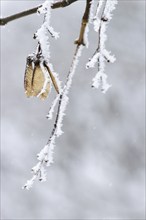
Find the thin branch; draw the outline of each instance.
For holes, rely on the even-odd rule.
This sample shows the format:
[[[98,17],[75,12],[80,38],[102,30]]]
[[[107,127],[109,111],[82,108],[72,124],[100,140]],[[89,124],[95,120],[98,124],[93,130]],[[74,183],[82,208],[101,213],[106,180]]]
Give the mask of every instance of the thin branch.
[[[73,60],[68,74],[66,82],[62,91],[59,97],[58,109],[57,112],[55,121],[53,130],[52,131],[51,137],[50,138],[47,144],[49,144],[50,140],[51,140],[53,135],[55,134],[57,127],[57,126],[59,119],[61,108],[62,103],[63,99],[63,98],[66,94],[66,90],[69,88],[67,88],[69,83],[70,83],[70,76],[72,73],[72,68],[73,70],[75,63],[76,65],[76,59],[78,59],[78,52],[80,48],[81,47],[77,45],[73,58]]]
[[[85,42],[84,39],[86,27],[89,20],[90,11],[91,5],[92,0],[86,0],[86,6],[85,11],[83,16],[82,21],[80,32],[79,38],[75,41],[75,44],[80,45],[81,45],[85,46]]]
[[[97,55],[98,52],[99,54],[100,50],[101,36],[101,30],[102,22],[106,22],[108,21],[104,19],[104,14],[107,0],[105,0],[102,4],[104,3],[105,4],[102,10],[102,12],[100,18],[100,22],[98,30],[98,44],[96,49],[94,53],[90,59],[89,62]],[[94,19],[95,20],[98,15],[100,9],[98,8],[101,8],[102,5],[99,4],[99,1],[97,4],[96,15]],[[97,60],[98,60],[98,70],[99,68],[99,56]],[[88,65],[87,63],[87,67],[88,69]]]
[[[79,0],[63,0],[52,4],[51,8],[54,9],[62,7],[64,7],[68,6],[73,3]]]
[[[23,17],[28,16],[37,12],[37,11],[41,6],[42,5],[36,7],[25,11],[23,11],[22,12],[9,16],[4,18],[0,18],[0,25],[5,25],[11,21],[22,18]]]
[[[64,102],[66,99],[67,95],[69,91],[68,91],[71,85],[72,79],[74,75],[77,64],[78,58],[80,55],[81,50],[80,52],[82,46],[77,45],[77,46],[73,59],[69,72],[67,78],[66,82],[63,89],[59,95],[58,107],[54,124],[50,137],[48,140],[46,145],[41,151],[38,155],[38,159],[39,161],[36,165],[36,166],[32,168],[33,176],[30,180],[29,179],[23,187],[23,189],[29,190],[32,186],[35,181],[38,178],[38,176],[40,181],[45,181],[46,179],[46,169],[45,171],[46,166],[49,166],[52,162],[53,164],[53,158],[52,156],[54,148],[54,144],[56,136],[58,136],[58,129],[60,125],[61,120],[63,119],[64,113],[62,110],[65,110]],[[44,171],[45,179],[41,177],[43,173]]]
[[[54,76],[53,75],[53,74],[50,69],[48,65],[47,66],[46,62],[44,62],[44,66],[45,66],[49,74],[55,89],[58,94],[59,94],[59,89]]]
[[[4,18],[0,18],[0,26],[3,26],[10,22],[14,20],[19,19],[23,17],[31,15],[37,12],[37,10],[43,5],[40,5],[36,7],[28,10],[23,11],[18,13]],[[64,7],[68,6],[73,3],[79,0],[62,0],[64,1],[60,1],[52,4],[51,8],[54,9],[62,7]]]

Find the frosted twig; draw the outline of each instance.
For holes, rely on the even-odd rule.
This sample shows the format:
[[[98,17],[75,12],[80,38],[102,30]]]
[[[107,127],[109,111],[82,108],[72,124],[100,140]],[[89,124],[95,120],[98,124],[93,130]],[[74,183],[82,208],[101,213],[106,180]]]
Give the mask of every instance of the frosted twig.
[[[57,74],[53,72],[53,68],[49,61],[50,57],[49,45],[48,40],[47,32],[49,32],[53,37],[57,38],[58,36],[50,25],[50,7],[52,7],[50,2],[46,1],[39,10],[38,12],[45,14],[45,20],[41,28],[37,32],[36,36],[39,42],[38,45],[37,56],[36,54],[37,59],[41,59],[41,68],[44,74],[45,80],[44,85],[39,95],[41,95],[45,90],[50,78],[58,94],[53,102],[51,107],[47,116],[48,119],[52,119],[55,107],[57,107],[56,112],[55,118],[54,125],[49,138],[46,144],[37,156],[38,162],[32,169],[33,175],[31,179],[27,181],[23,188],[27,189],[31,188],[33,184],[37,179],[41,181],[46,181],[46,167],[51,165],[53,162],[53,156],[56,138],[60,136],[63,132],[62,129],[62,125],[63,119],[69,98],[68,97],[69,90],[71,86],[73,77],[75,73],[79,59],[81,55],[82,49],[86,42],[86,35],[88,28],[88,24],[91,19],[92,14],[91,10],[93,6],[93,0],[86,0],[86,6],[82,21],[79,37],[77,41],[74,41],[77,45],[70,68],[63,89],[61,89]],[[94,67],[97,62],[98,71],[96,75],[93,80],[93,87],[97,88],[101,85],[101,90],[104,94],[110,86],[107,82],[107,76],[105,73],[105,61],[110,62],[114,62],[115,58],[114,56],[111,56],[110,52],[105,49],[105,43],[107,38],[106,33],[106,27],[109,21],[112,17],[112,11],[113,11],[118,0],[112,0],[112,4],[110,0],[105,0],[103,5],[103,0],[99,0],[98,6],[96,11],[96,15],[93,20],[95,25],[99,25],[95,29],[98,33],[98,37],[97,48],[91,59],[88,62],[86,67],[89,68]],[[64,5],[73,3],[77,0],[64,0],[56,3],[55,7],[65,7]],[[31,68],[30,64],[29,66],[30,70]],[[47,69],[47,74],[45,73]]]
[[[61,83],[58,77],[58,74],[54,72],[53,67],[53,66],[50,62],[50,48],[48,32],[52,35],[51,36],[55,38],[56,40],[59,36],[59,34],[58,33],[54,31],[53,27],[50,26],[51,8],[51,3],[52,5],[53,1],[46,0],[38,10],[37,12],[40,14],[44,14],[44,21],[40,29],[36,32],[35,37],[38,41],[38,49],[36,55],[39,61],[40,57],[42,61],[40,62],[42,63],[41,68],[44,74],[45,79],[43,88],[42,89],[38,95],[38,97],[44,92],[47,85],[48,85],[48,81],[53,83],[55,89],[58,94],[61,88]],[[47,74],[44,73],[47,72]]]
[[[49,33],[57,39],[59,35],[58,33],[54,32],[54,30],[50,25],[51,9],[51,5],[52,1],[50,1],[46,0],[38,10],[39,15],[40,14],[44,14],[44,21],[40,29],[36,32],[35,37],[38,41],[40,46],[40,48],[42,55],[43,56],[45,61],[49,63],[50,55],[50,47],[49,42],[48,31],[49,29]]]
[[[82,46],[83,45],[78,45],[75,52],[71,66],[69,71],[65,85],[60,95],[58,109],[56,120],[54,126],[54,128],[57,128],[56,133],[57,136],[59,136],[63,133],[61,128],[62,128],[63,115],[64,117],[65,113],[64,114],[68,101],[68,96],[67,96],[72,83],[72,79],[74,75],[78,62],[78,58],[81,56]]]
[[[91,57],[86,65],[87,70],[89,68],[94,68],[96,63],[97,63],[99,57],[99,53],[98,50],[96,50],[92,57],[92,59]]]
[[[54,110],[58,101],[59,97],[59,95],[58,93],[52,104],[46,117],[47,117],[48,120],[51,120],[53,116]]]
[[[50,110],[49,115],[51,117],[54,110],[54,108],[58,101],[58,107],[56,115],[56,117],[53,129],[52,130],[50,138],[49,138],[47,143],[45,146],[38,155],[38,160],[39,160],[38,164],[34,167],[32,168],[33,176],[30,180],[29,179],[23,187],[23,189],[27,189],[29,190],[32,186],[35,180],[40,176],[41,176],[41,181],[45,181],[46,179],[46,171],[45,167],[48,166],[50,166],[53,162],[53,153],[55,145],[55,141],[56,137],[60,136],[63,132],[62,131],[62,121],[65,114],[64,112],[65,112],[68,101],[68,97],[67,96],[72,83],[72,80],[78,63],[78,59],[81,55],[82,47],[81,45],[79,46],[77,46],[73,59],[67,78],[66,82],[61,92],[56,98]],[[42,171],[43,169],[43,173],[42,175]]]
[[[105,73],[105,61],[113,63],[115,61],[115,57],[111,55],[111,53],[105,49],[105,43],[107,39],[106,31],[108,22],[112,19],[112,12],[115,8],[116,3],[117,5],[117,0],[109,0],[102,1],[104,0],[99,0],[97,7],[96,14],[93,20],[94,26],[95,31],[98,32],[98,45],[96,50],[92,57],[93,58],[90,58],[88,63],[86,64],[86,68],[90,68],[94,67],[97,62],[98,70],[98,71],[96,75],[93,79],[93,82],[92,87],[99,88],[97,87],[101,86],[101,91],[104,93],[112,86],[107,83],[107,76]],[[100,13],[101,9],[103,11]]]

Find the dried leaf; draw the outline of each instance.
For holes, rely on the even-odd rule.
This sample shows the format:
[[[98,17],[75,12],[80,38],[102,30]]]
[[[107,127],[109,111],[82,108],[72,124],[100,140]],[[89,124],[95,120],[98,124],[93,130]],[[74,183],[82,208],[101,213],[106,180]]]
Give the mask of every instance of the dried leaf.
[[[33,75],[32,79],[32,83],[31,87],[32,85],[33,96],[37,96],[41,91],[43,87],[45,80],[44,75],[41,69],[39,64],[35,66]]]
[[[48,98],[47,97],[50,90],[50,82],[47,83],[47,84],[44,89],[45,79],[44,74],[41,68],[39,63],[35,64],[32,62],[34,61],[30,58],[28,58],[27,61],[26,69],[25,74],[24,82],[25,92],[27,96],[28,97],[35,96],[33,97],[38,96],[42,99]],[[34,65],[34,69],[33,66],[33,64]]]
[[[33,71],[33,65],[31,60],[29,59],[28,58],[25,72],[24,83],[25,93],[27,97],[29,97],[33,95],[32,86]]]

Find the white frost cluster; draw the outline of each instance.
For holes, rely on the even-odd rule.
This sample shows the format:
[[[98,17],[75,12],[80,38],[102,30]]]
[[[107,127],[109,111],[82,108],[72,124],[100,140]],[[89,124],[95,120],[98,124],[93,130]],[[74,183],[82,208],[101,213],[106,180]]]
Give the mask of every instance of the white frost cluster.
[[[110,52],[105,49],[105,43],[107,39],[106,31],[108,22],[112,19],[112,11],[114,10],[117,3],[117,0],[109,0],[107,1],[99,0],[97,9],[95,15],[93,19],[94,29],[99,35],[98,47],[95,52],[91,59],[90,58],[87,64],[86,63],[86,68],[91,68],[95,67],[96,62],[97,63],[98,71],[96,75],[93,79],[93,83],[92,86],[96,88],[99,88],[101,85],[101,91],[104,93],[112,86],[107,83],[107,76],[105,73],[105,61],[113,63],[116,59],[115,60],[115,56],[111,55],[111,52]]]
[[[94,30],[97,32],[99,31],[100,23],[101,23],[101,19],[99,19],[99,14],[103,5],[104,1],[103,0],[99,0],[96,11],[96,13],[93,19]]]
[[[108,21],[112,19],[112,13],[116,6],[118,2],[118,0],[108,0],[106,4],[104,15],[108,20]]]
[[[93,22],[94,12],[94,4],[95,0],[92,0],[90,4],[91,4],[89,18],[89,23],[92,23]]]
[[[96,52],[92,57],[92,59],[91,57],[86,65],[87,70],[89,68],[94,68],[96,63],[97,63],[99,56],[99,52]]]
[[[68,101],[68,96],[67,96],[72,83],[72,79],[74,75],[77,65],[79,60],[77,59],[81,56],[81,52],[83,47],[81,46],[79,47],[77,47],[76,53],[75,53],[71,67],[65,84],[63,89],[61,90],[60,94],[57,95],[51,107],[48,115],[46,116],[50,119],[51,119],[53,115],[54,109],[59,99],[59,105],[57,114],[58,114],[57,120],[54,128],[55,129],[48,142],[45,146],[40,152],[37,156],[38,161],[39,161],[32,169],[33,177],[29,180],[26,183],[23,187],[25,189],[29,190],[33,185],[33,184],[38,177],[41,182],[46,181],[46,166],[50,166],[53,162],[53,156],[55,144],[55,138],[60,136],[63,132],[62,131],[62,123]]]
[[[68,102],[68,93],[71,86],[73,77],[79,61],[79,57],[81,56],[82,48],[83,50],[82,44],[77,50],[74,56],[72,64],[68,75],[66,83],[62,91],[61,96],[62,96],[61,101],[59,116],[57,125],[57,129],[56,133],[57,137],[61,135],[63,133],[62,128],[62,124],[63,118],[65,114],[66,107]]]
[[[50,62],[50,49],[49,38],[49,34],[56,39],[60,36],[59,35],[58,33],[54,31],[53,27],[50,26],[51,10],[51,4],[54,2],[50,0],[46,0],[38,10],[38,14],[44,14],[44,21],[40,29],[39,28],[35,35],[41,47],[42,57],[43,59],[41,64],[41,68],[44,75],[45,81],[43,87],[41,91],[38,95],[38,97],[43,93],[46,91],[47,83],[52,81],[51,80],[49,74],[48,76],[48,71],[44,67],[43,62],[45,61],[46,63],[49,67],[54,77],[59,90],[60,92],[61,87],[61,83],[58,77],[58,74],[53,70],[53,66]],[[51,83],[50,84],[51,87],[51,84]]]
[[[89,25],[87,23],[86,28],[84,34],[84,39],[86,47],[87,49],[89,46],[88,34],[89,32]]]
[[[99,88],[100,85],[101,87],[101,91],[104,93],[108,92],[107,91],[111,86],[111,85],[107,83],[107,75],[106,74],[102,72],[98,72],[98,75],[97,73],[94,79],[93,77],[93,85],[92,83],[93,87],[98,88]]]
[[[59,95],[58,93],[52,104],[47,115],[46,116],[48,120],[51,120],[53,117],[54,110],[58,101],[59,97]]]
[[[35,36],[39,42],[41,46],[42,52],[42,54],[46,62],[49,62],[50,56],[50,49],[48,33],[49,32],[53,38],[54,37],[56,40],[59,36],[59,33],[55,32],[53,28],[53,27],[50,26],[51,9],[51,5],[53,1],[50,0],[46,0],[38,10],[39,15],[40,14],[44,14],[45,15],[44,22],[41,27],[36,33]]]
[[[62,125],[63,118],[65,114],[66,107],[68,103],[69,99],[68,97],[68,93],[72,83],[72,79],[74,75],[79,59],[80,55],[81,57],[81,52],[83,47],[81,45],[77,50],[74,56],[72,64],[68,75],[66,83],[64,87],[61,91],[60,94],[58,94],[53,102],[48,114],[47,113],[47,118],[50,119],[52,119],[54,110],[57,103],[58,101],[60,104],[57,114],[58,114],[58,119],[56,125],[56,131],[54,135],[58,137],[63,134],[62,128],[63,124]]]
[[[66,107],[69,100],[68,96],[69,90],[71,86],[73,77],[82,51],[83,45],[78,46],[75,52],[71,66],[68,74],[66,82],[62,90],[60,83],[58,76],[54,71],[52,66],[49,61],[50,57],[49,41],[48,36],[48,31],[56,40],[59,36],[50,25],[50,10],[52,2],[51,0],[46,0],[42,6],[38,10],[38,14],[44,14],[45,18],[44,22],[41,28],[37,31],[36,36],[37,40],[38,40],[41,47],[43,57],[46,63],[49,64],[50,71],[52,72],[57,84],[59,88],[59,93],[54,100],[47,116],[48,119],[52,119],[55,108],[58,102],[58,107],[57,109],[55,122],[50,138],[47,143],[37,156],[38,162],[32,169],[33,175],[31,179],[27,181],[23,188],[27,189],[29,190],[33,185],[36,179],[39,179],[41,182],[46,181],[46,167],[51,165],[53,162],[53,156],[55,144],[55,139],[63,133],[62,128],[62,124],[63,118],[65,114]],[[93,68],[97,63],[98,70],[96,75],[93,79],[93,87],[98,88],[100,87],[102,92],[105,93],[112,86],[107,83],[107,76],[105,73],[105,61],[113,63],[115,61],[115,57],[110,54],[112,53],[105,49],[105,43],[107,38],[106,31],[107,25],[109,21],[112,17],[112,12],[115,8],[116,3],[117,5],[117,0],[106,0],[108,1],[99,0],[97,9],[96,14],[92,20],[94,27],[95,31],[99,32],[99,39],[98,46],[95,52],[92,57],[87,64],[85,68]],[[43,87],[39,95],[41,95],[45,90],[47,85],[50,80],[46,71],[45,67],[42,62],[41,67],[44,74],[45,82]],[[91,22],[93,8],[93,4],[94,0],[91,0],[91,9],[89,19]],[[87,24],[85,35],[86,45],[87,41],[88,25]],[[98,16],[101,14],[101,18]],[[104,11],[102,11],[103,7]],[[100,13],[101,11],[104,13]]]

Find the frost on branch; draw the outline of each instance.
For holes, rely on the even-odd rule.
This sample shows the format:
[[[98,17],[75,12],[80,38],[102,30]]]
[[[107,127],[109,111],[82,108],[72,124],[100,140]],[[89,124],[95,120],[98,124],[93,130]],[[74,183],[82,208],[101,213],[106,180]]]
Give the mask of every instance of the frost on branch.
[[[63,118],[65,114],[66,107],[68,102],[68,96],[67,96],[72,83],[72,80],[75,73],[75,71],[77,67],[77,65],[79,61],[79,57],[81,56],[82,48],[83,48],[81,44],[80,46],[77,46],[77,48],[75,52],[72,64],[70,68],[66,82],[62,91],[60,95],[59,105],[58,120],[56,126],[57,128],[56,133],[57,137],[61,135],[63,133],[62,128],[62,124]]]
[[[68,101],[68,93],[71,86],[73,77],[79,60],[80,55],[81,57],[82,46],[77,46],[76,52],[75,52],[71,67],[70,68],[65,85],[64,86],[59,95],[58,94],[56,98],[54,101],[49,113],[48,117],[51,118],[55,107],[57,103],[57,102],[59,99],[57,113],[53,129],[50,137],[47,143],[37,156],[38,161],[37,165],[32,168],[33,177],[29,180],[26,183],[23,187],[24,189],[28,189],[29,190],[32,186],[35,180],[38,179],[43,182],[44,181],[46,181],[46,167],[51,165],[53,162],[53,156],[55,144],[55,140],[57,136],[58,137],[63,133],[62,128],[62,123]]]
[[[57,104],[59,97],[59,93],[54,100],[52,104],[46,117],[48,120],[51,120],[53,117],[54,110]]]
[[[49,63],[50,55],[50,49],[48,33],[52,35],[51,36],[55,38],[55,39],[59,38],[59,33],[55,32],[52,26],[50,26],[51,10],[51,5],[53,1],[50,1],[46,0],[42,6],[42,7],[39,8],[38,11],[39,14],[44,14],[44,22],[39,30],[36,32],[35,37],[37,39],[41,46],[42,54],[45,60],[45,61]]]
[[[40,14],[44,14],[44,22],[39,30],[35,33],[34,38],[38,40],[38,44],[36,52],[28,56],[26,66],[24,84],[26,96],[29,97],[35,96],[40,98],[43,99],[47,98],[48,95],[51,90],[52,85],[52,83],[57,93],[61,90],[61,84],[58,78],[58,74],[54,72],[52,64],[50,62],[50,51],[49,38],[49,34],[56,39],[59,37],[59,34],[55,32],[53,28],[50,26],[51,6],[52,1],[45,1],[45,2],[40,8],[39,6],[38,13]]]
[[[97,64],[97,73],[95,77],[93,78],[93,82],[92,87],[99,88],[97,87],[101,87],[101,91],[104,93],[112,86],[107,83],[107,76],[105,72],[105,61],[113,63],[115,60],[115,56],[111,55],[111,52],[107,51],[105,48],[105,43],[107,39],[106,31],[107,27],[107,25],[112,18],[112,11],[114,10],[117,3],[117,0],[108,0],[102,1],[104,0],[99,0],[97,7],[96,13],[93,19],[94,29],[98,34],[98,37],[97,48],[95,52],[86,65],[86,68],[91,68],[95,67],[95,64]]]
[[[38,46],[36,52],[28,56],[25,74],[25,92],[28,97],[32,96],[36,96],[42,98],[42,99],[46,98],[51,89],[52,85],[53,85],[57,93],[56,97],[53,102],[50,108],[49,112],[46,116],[49,120],[53,118],[53,114],[56,108],[54,125],[52,131],[48,140],[46,144],[37,156],[38,163],[32,168],[32,178],[26,182],[23,188],[30,189],[35,181],[38,180],[42,182],[46,180],[46,168],[53,163],[53,156],[56,138],[60,136],[63,133],[62,128],[63,124],[63,120],[65,113],[66,108],[69,100],[68,95],[77,66],[82,50],[83,46],[88,45],[87,34],[89,30],[88,26],[89,22],[94,24],[94,29],[98,34],[97,47],[92,57],[86,65],[86,68],[94,68],[97,64],[97,73],[93,80],[92,86],[96,88],[101,87],[101,91],[104,93],[112,86],[107,83],[107,76],[105,73],[105,61],[113,63],[115,61],[115,57],[110,52],[105,49],[105,44],[107,37],[106,33],[107,23],[111,20],[113,11],[117,2],[116,0],[98,0],[95,16],[93,18],[93,7],[96,1],[92,0],[86,0],[86,8],[82,20],[79,37],[75,42],[77,45],[70,68],[65,82],[63,87],[61,89],[59,78],[58,80],[58,75],[54,72],[52,64],[50,62],[50,54],[49,35],[57,39],[59,35],[54,30],[50,25],[50,17],[51,13],[50,9],[53,1],[47,0],[38,10],[38,14],[44,14],[44,22],[39,30],[36,32],[35,37],[38,41]],[[57,2],[57,5],[62,5],[62,2]],[[63,0],[63,3],[67,4],[67,1]]]

